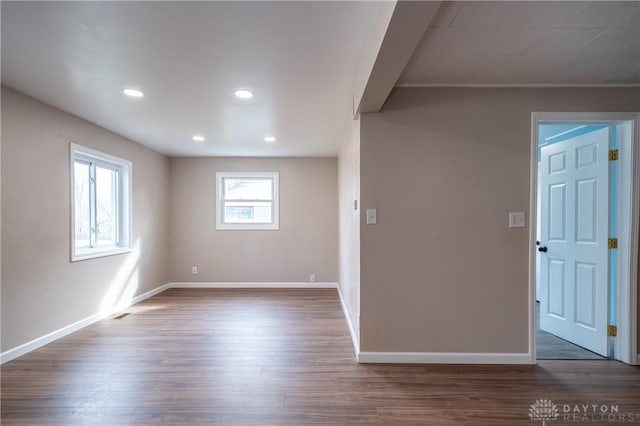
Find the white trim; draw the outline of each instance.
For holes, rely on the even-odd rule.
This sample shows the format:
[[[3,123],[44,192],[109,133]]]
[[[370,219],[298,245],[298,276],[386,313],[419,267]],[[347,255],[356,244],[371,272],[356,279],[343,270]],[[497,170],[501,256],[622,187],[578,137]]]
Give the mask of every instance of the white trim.
[[[129,253],[133,250],[129,247],[118,247],[116,248],[108,248],[104,250],[91,250],[84,253],[80,252],[76,255],[72,255],[72,262],[91,259],[95,258],[111,256],[115,255]]]
[[[135,297],[128,303],[114,308],[104,312],[97,313],[39,337],[16,347],[8,350],[0,354],[0,364],[3,364],[25,354],[63,337],[110,316],[114,315],[127,308],[166,290],[170,287],[167,283],[163,285]]]
[[[267,289],[280,288],[337,288],[338,284],[335,282],[317,282],[313,283],[307,282],[172,282],[167,284],[171,288],[263,288]]]
[[[132,166],[132,162],[128,160],[94,149],[78,144],[69,141],[72,152],[78,152],[85,156],[92,157],[97,160],[105,162],[117,164],[117,165],[122,163],[127,165],[130,167]]]
[[[503,84],[483,84],[461,83],[401,83],[394,86],[398,88],[633,88],[640,87],[640,84],[566,84],[544,83],[525,83]]]
[[[70,191],[69,195],[70,207],[70,258],[71,262],[116,255],[131,252],[131,243],[133,216],[132,186],[133,174],[133,163],[128,160],[71,142],[69,142],[69,163]],[[102,164],[108,164],[117,168],[120,174],[118,191],[122,193],[117,198],[121,204],[118,209],[118,236],[119,242],[117,247],[97,247],[76,252],[75,241],[75,169],[74,164],[76,157],[90,158]]]
[[[617,166],[617,174],[615,178],[617,182],[616,208],[617,212],[617,227],[618,249],[615,254],[617,265],[627,265],[638,259],[629,245],[630,241],[629,232],[620,232],[620,230],[633,230],[631,223],[633,218],[631,214],[632,208],[633,195],[631,190],[633,171],[634,146],[633,137],[634,130],[633,125],[629,129],[617,124],[618,148],[620,155]],[[631,304],[625,303],[616,296],[616,322],[619,336],[628,336],[627,323],[630,316]],[[634,353],[630,353],[628,339],[622,338],[617,338],[613,340],[615,358],[627,363],[632,364],[636,357]],[[619,268],[616,274],[616,282],[611,284],[615,287],[616,295],[622,295],[632,294],[632,289],[628,287],[632,280],[629,276],[629,269]]]
[[[338,288],[337,282],[318,282],[314,283],[300,282],[266,282],[262,283],[256,282],[170,282],[135,297],[127,303],[113,307],[107,311],[97,313],[27,342],[14,348],[8,350],[0,354],[0,364],[7,362],[81,329],[103,319],[107,318],[118,313],[127,308],[143,301],[164,291],[173,288]]]
[[[354,350],[355,356],[357,361],[359,361],[360,350],[356,332],[352,322],[351,317],[342,293],[341,288],[338,284],[337,288],[340,301],[343,313],[347,322],[348,328],[351,338]]]
[[[238,230],[242,231],[271,230],[279,230],[279,172],[216,172],[216,230]],[[272,223],[226,223],[223,219],[223,204],[225,200],[223,198],[224,193],[223,182],[225,178],[255,178],[270,179],[272,182],[272,200],[263,200],[271,203],[272,211]]]
[[[557,123],[565,122],[570,123],[609,124],[616,121],[630,121],[638,119],[638,113],[620,112],[604,112],[600,113],[596,112],[532,112],[532,119],[537,118],[538,123],[550,122]]]
[[[54,331],[11,349],[1,353],[0,356],[0,363],[4,364],[5,363],[16,358],[72,333],[96,322],[106,317],[103,313],[97,313]]]
[[[640,365],[640,349],[637,338],[638,334],[639,309],[638,304],[638,282],[640,278],[638,275],[638,262],[640,246],[640,183],[640,141],[640,114],[638,114],[635,120],[633,147],[633,157],[631,187],[631,226],[630,228],[631,238],[629,242],[629,279],[627,288],[628,292],[628,308],[629,320],[627,349],[629,355],[630,363],[637,357],[635,365]]]
[[[530,364],[530,357],[528,353],[458,353],[436,352],[360,352],[359,359],[359,363],[391,363],[414,364]]]
[[[410,363],[435,364],[530,364],[530,356],[526,353],[443,353],[409,352],[360,352],[356,334],[347,309],[346,304],[337,282],[319,282],[315,283],[297,282],[170,282],[133,298],[129,303],[114,308],[106,312],[95,314],[4,352],[0,356],[0,364],[5,363],[103,319],[114,315],[129,307],[171,288],[275,288],[336,288],[352,340],[357,361],[361,363]],[[640,363],[640,354],[637,361]]]
[[[536,333],[535,309],[536,293],[536,257],[537,253],[535,249],[537,212],[538,125],[544,122],[573,122],[604,123],[611,124],[622,121],[634,121],[632,177],[629,183],[632,196],[631,205],[631,222],[626,247],[620,247],[619,251],[627,250],[626,254],[619,253],[619,258],[623,255],[628,264],[626,274],[628,282],[618,287],[624,290],[618,293],[616,309],[618,313],[625,312],[626,327],[619,328],[618,337],[616,341],[616,358],[632,365],[638,356],[637,333],[638,318],[637,314],[638,270],[639,215],[640,207],[640,186],[636,183],[640,181],[640,115],[636,113],[614,112],[580,112],[533,112],[531,116],[530,200],[529,262],[529,354],[533,365],[536,361],[535,337]],[[627,302],[624,306],[622,300]],[[618,274],[619,277],[625,274]]]
[[[536,304],[537,299],[536,292],[536,275],[537,255],[536,246],[533,242],[537,240],[537,209],[538,169],[538,144],[539,137],[538,133],[539,121],[538,113],[533,112],[532,115],[531,125],[530,180],[529,232],[529,265],[528,312],[528,338],[529,364],[536,364]]]

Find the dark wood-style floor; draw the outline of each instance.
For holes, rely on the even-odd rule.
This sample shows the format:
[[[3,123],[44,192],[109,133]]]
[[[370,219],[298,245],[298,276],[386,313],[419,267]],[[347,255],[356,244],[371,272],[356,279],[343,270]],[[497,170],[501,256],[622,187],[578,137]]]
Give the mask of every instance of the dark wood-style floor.
[[[534,425],[528,416],[530,404],[539,399],[549,399],[556,403],[562,416],[563,404],[617,404],[620,414],[635,415],[640,423],[640,369],[609,361],[544,361],[535,366],[407,365],[357,365],[336,290],[233,290],[171,289],[133,307],[125,318],[104,320],[2,366],[2,425],[145,425],[229,425],[376,424],[381,425],[458,424],[481,425],[489,424]]]

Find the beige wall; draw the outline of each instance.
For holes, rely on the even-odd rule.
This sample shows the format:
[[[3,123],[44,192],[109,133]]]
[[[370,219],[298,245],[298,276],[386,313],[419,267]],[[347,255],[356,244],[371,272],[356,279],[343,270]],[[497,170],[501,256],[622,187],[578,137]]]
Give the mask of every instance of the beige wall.
[[[361,126],[361,219],[366,208],[378,208],[378,225],[361,224],[361,350],[381,351],[527,353],[528,348],[528,228],[507,228],[508,211],[529,211],[530,133],[532,111],[640,111],[640,89],[395,89],[380,114],[363,114]]]
[[[338,227],[337,222],[337,158],[171,158],[171,271],[172,281],[229,282],[308,282],[310,274],[316,274],[316,282],[337,282]],[[215,172],[243,172],[279,172],[280,196],[280,231],[216,231],[215,212]],[[199,266],[199,273],[196,277],[190,273],[192,265]]]
[[[167,282],[168,210],[169,161],[166,157],[85,121],[3,87],[2,92],[2,227],[2,352],[92,315],[131,296],[143,293]],[[70,263],[69,141],[133,161],[133,238],[136,248],[132,253]]]
[[[142,293],[169,281],[304,282],[312,272],[323,282],[339,282],[363,351],[469,352],[527,352],[527,230],[506,228],[507,212],[529,209],[530,111],[640,111],[640,89],[396,89],[380,114],[367,114],[351,124],[341,148],[339,160],[332,158],[167,158],[108,131],[3,87],[2,91],[1,216],[2,226],[2,341],[2,352],[96,313],[128,296]],[[69,263],[69,210],[68,145],[70,141],[133,161],[134,253]],[[281,231],[215,231],[215,175],[216,171],[280,171]],[[364,225],[365,208],[378,208],[378,225]],[[199,275],[191,275],[192,264],[199,265]],[[357,213],[351,205],[354,199],[360,199]]]
[[[340,257],[339,268],[339,284],[357,340],[359,340],[360,286],[360,187],[360,118],[351,122],[341,145],[338,163],[339,201],[339,253]],[[358,202],[358,208],[354,210],[354,201]]]

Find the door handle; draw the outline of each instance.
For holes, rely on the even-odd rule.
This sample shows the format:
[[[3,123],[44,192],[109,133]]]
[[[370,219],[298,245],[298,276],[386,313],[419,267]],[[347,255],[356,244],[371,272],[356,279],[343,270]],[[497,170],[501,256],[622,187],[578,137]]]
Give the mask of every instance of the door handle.
[[[545,246],[540,246],[542,247],[538,247],[538,251],[541,252],[546,253],[548,250],[549,249]]]

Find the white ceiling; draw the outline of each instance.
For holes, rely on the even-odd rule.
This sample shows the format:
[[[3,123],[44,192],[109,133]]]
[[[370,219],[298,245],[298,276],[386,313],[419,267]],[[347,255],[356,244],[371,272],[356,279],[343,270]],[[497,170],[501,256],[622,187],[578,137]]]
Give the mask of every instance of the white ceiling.
[[[367,56],[373,40],[389,35],[389,28],[408,28],[411,24],[399,5],[386,29],[378,26],[381,17],[389,16],[389,4],[371,1],[136,2],[2,2],[2,83],[19,91],[169,155],[184,156],[334,156],[352,113],[357,76],[370,76]],[[398,85],[640,85],[640,1],[570,2],[475,1],[442,3],[419,42],[420,32],[412,43],[419,43],[398,81]],[[239,100],[232,95],[235,88],[248,88],[256,93],[252,100]],[[124,87],[140,88],[146,95],[141,99],[126,98],[121,92]],[[396,43],[410,43],[401,30],[394,38]],[[269,145],[262,140],[267,135],[275,135],[279,141]],[[203,134],[207,140],[199,144],[190,139],[195,134]]]
[[[541,1],[537,2],[499,2],[445,2],[431,23],[399,80],[399,85],[543,85],[640,84],[640,1],[570,2]]]
[[[339,141],[352,114],[352,89],[361,52],[369,37],[380,4],[369,2],[8,2],[2,1],[2,83],[19,91],[167,154],[187,156],[320,156],[337,154]],[[250,101],[236,99],[232,93],[235,88],[250,88],[256,96]],[[122,96],[122,88],[138,87],[146,94],[141,100]],[[206,143],[198,144],[190,139],[196,133],[206,135]],[[262,139],[269,133],[278,137],[276,144],[266,144]]]

